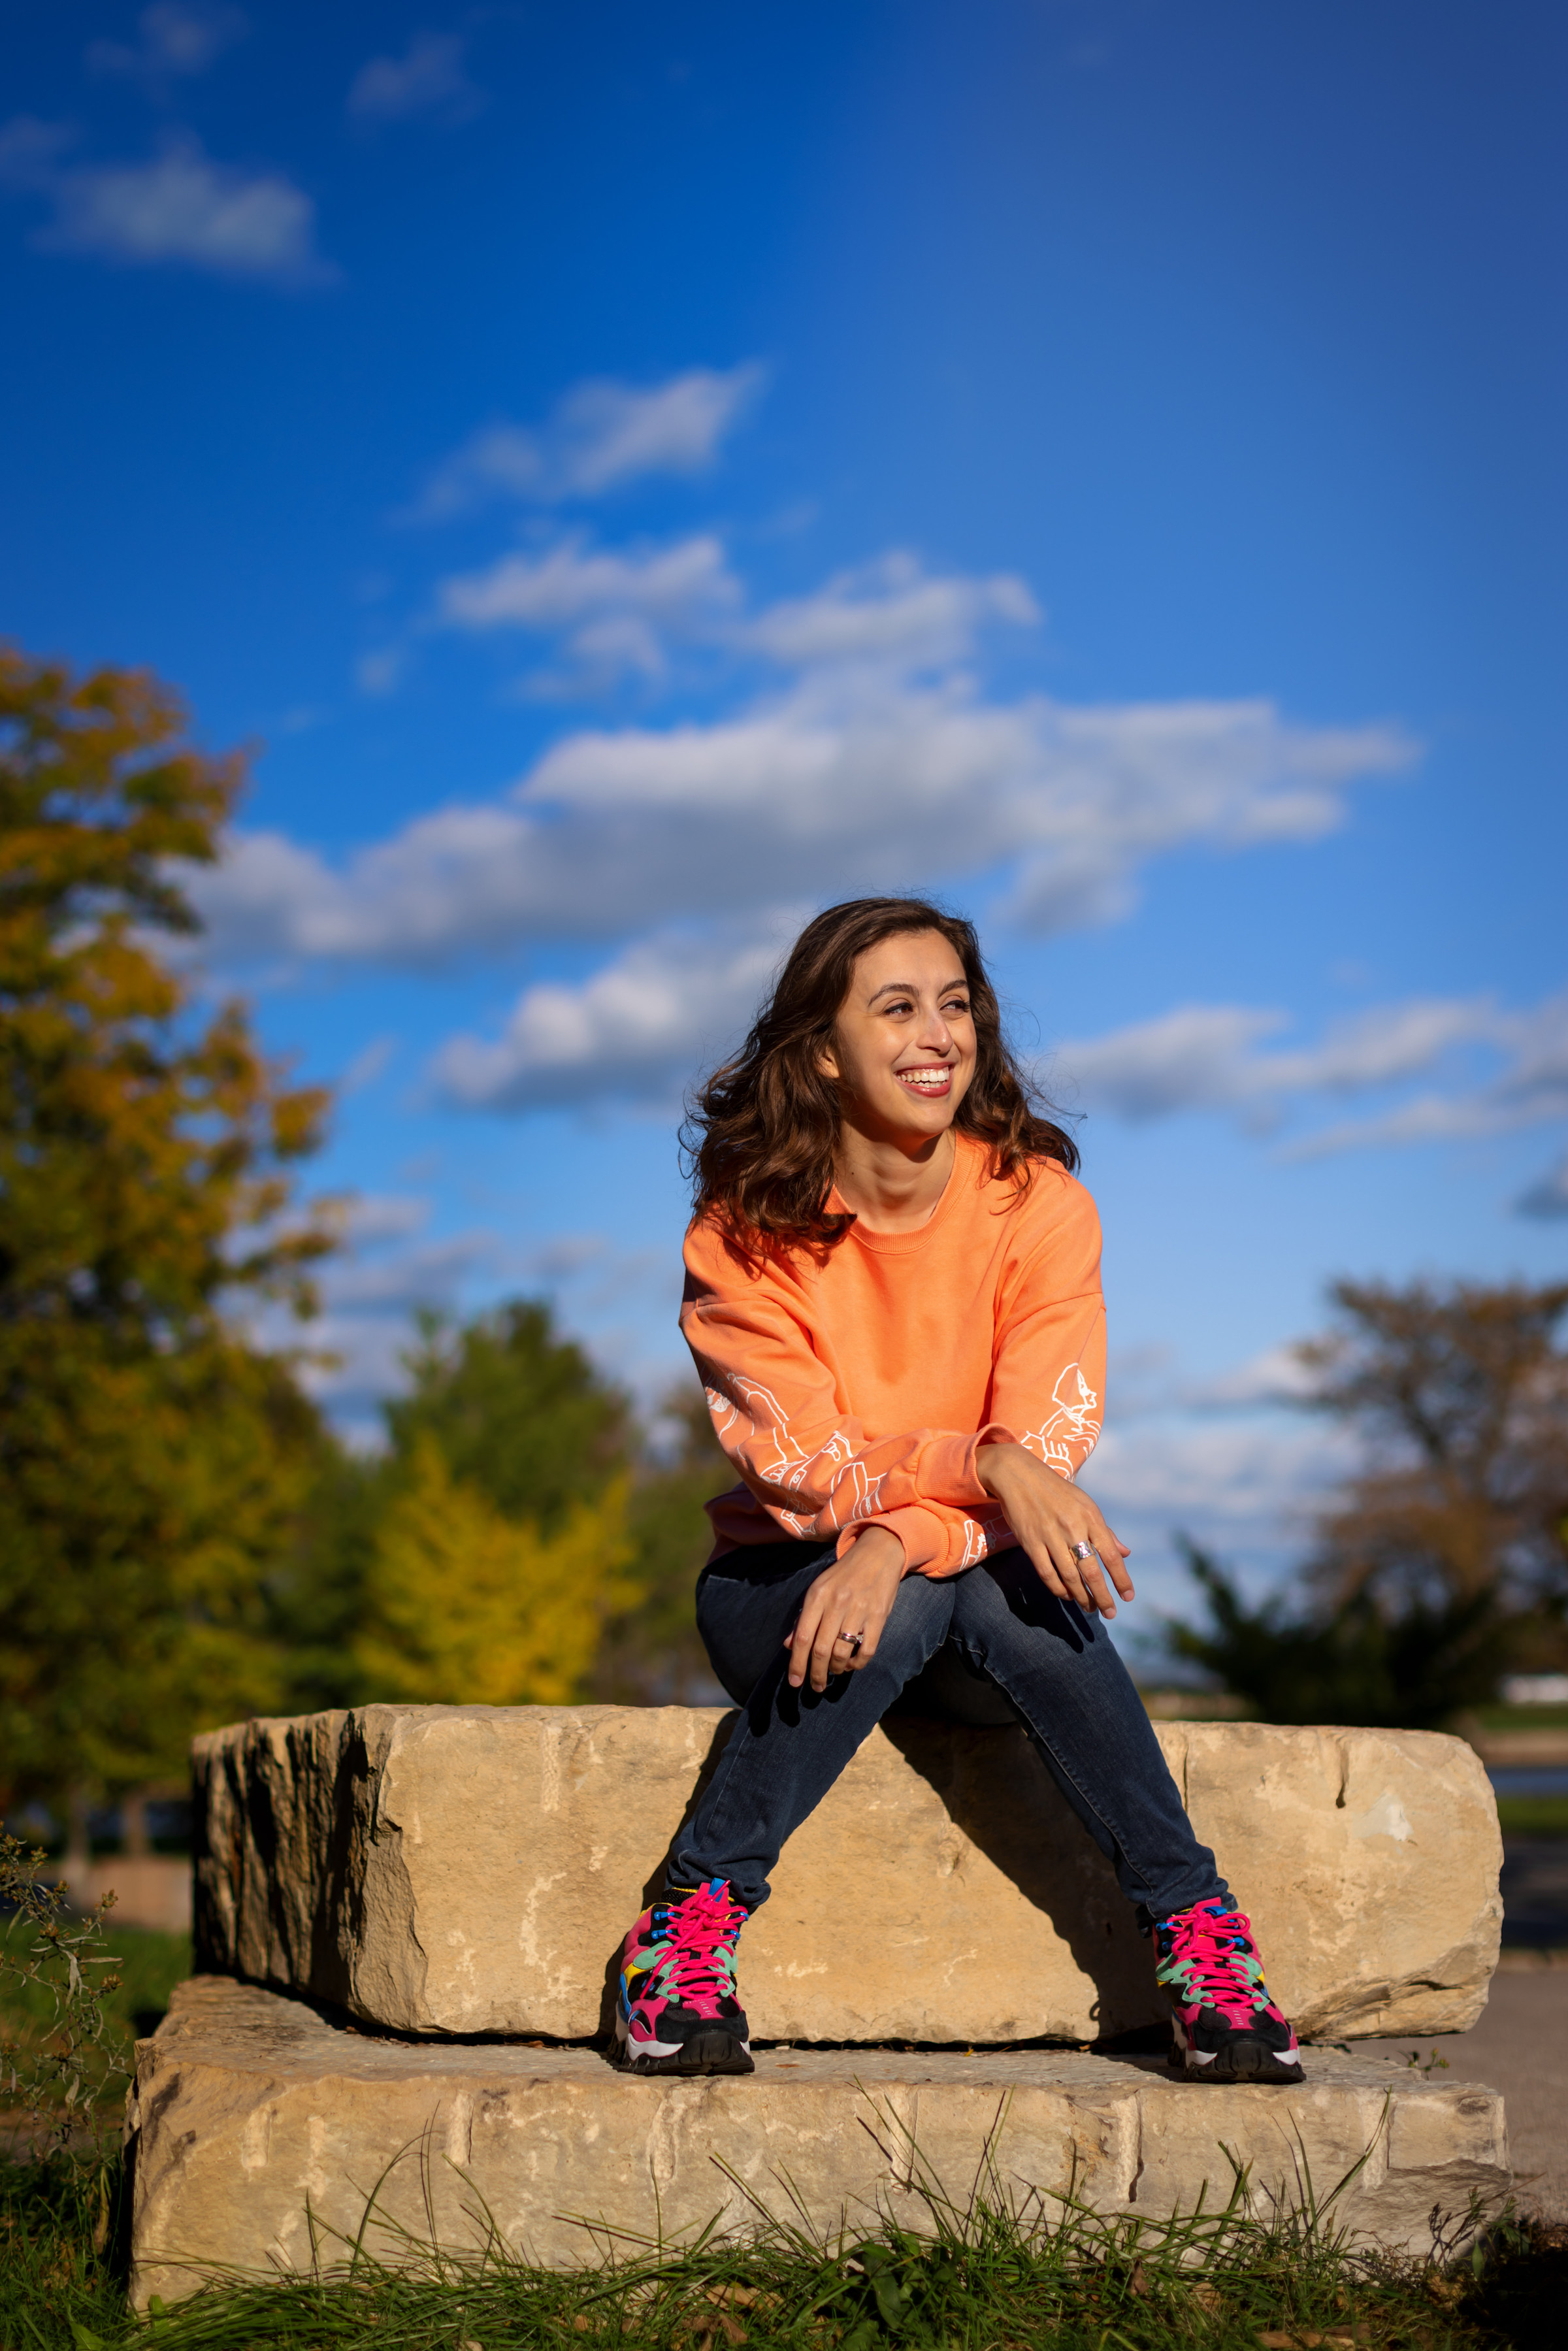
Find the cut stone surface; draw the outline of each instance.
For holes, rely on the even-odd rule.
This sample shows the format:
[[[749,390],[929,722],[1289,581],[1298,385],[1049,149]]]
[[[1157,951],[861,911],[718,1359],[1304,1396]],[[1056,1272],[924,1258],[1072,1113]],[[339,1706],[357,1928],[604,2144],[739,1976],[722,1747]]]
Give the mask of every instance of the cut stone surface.
[[[664,1853],[737,1718],[719,1709],[374,1707],[222,1729],[195,1742],[197,1965],[297,1991],[404,2032],[591,2037],[608,2027],[614,1962],[626,1928],[661,1884]],[[1022,1732],[893,1719],[873,1735],[782,1855],[770,1900],[747,1927],[740,1949],[742,1998],[758,2040],[996,2043],[1037,2038],[1107,2039],[1160,2017],[1150,1952],[1110,1872]],[[1281,1728],[1219,1721],[1159,1724],[1156,1730],[1195,1825],[1254,1922],[1272,1991],[1302,2033],[1323,2039],[1464,2030],[1482,2010],[1499,1947],[1500,1847],[1494,1799],[1479,1759],[1464,1741],[1430,1733]]]
[[[401,2230],[456,2252],[478,2251],[486,2211],[517,2256],[555,2268],[593,2262],[613,2241],[674,2239],[714,2220],[729,2234],[754,2231],[761,2209],[828,2236],[870,2224],[879,2210],[916,2230],[926,2221],[921,2178],[965,2209],[979,2179],[988,2200],[1048,2214],[1068,2191],[1098,2212],[1156,2219],[1227,2201],[1237,2165],[1249,2165],[1253,2210],[1299,2201],[1308,2171],[1319,2203],[1366,2156],[1332,2212],[1356,2237],[1418,2254],[1431,2249],[1434,2214],[1464,2230],[1472,2195],[1495,2211],[1511,2180],[1501,2099],[1490,2089],[1427,2075],[1383,2057],[1309,2050],[1305,2083],[1288,2088],[1196,2085],[1169,2076],[1163,2060],[1046,2052],[955,2054],[785,2050],[761,2053],[753,2077],[648,2081],[618,2074],[595,2050],[404,2042],[342,2029],[308,2004],[221,1978],[182,1986],[157,2036],[141,2043],[127,2121],[133,2177],[133,2297],[177,2299],[214,2273],[302,2271],[343,2256],[377,2196],[366,2242],[382,2261],[410,2258]]]

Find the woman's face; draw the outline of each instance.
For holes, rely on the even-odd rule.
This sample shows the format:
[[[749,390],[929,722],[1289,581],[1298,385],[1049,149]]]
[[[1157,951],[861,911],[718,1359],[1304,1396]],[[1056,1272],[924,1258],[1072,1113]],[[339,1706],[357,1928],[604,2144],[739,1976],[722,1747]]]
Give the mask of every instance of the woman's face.
[[[907,1144],[938,1136],[949,1128],[975,1072],[977,1048],[969,993],[962,962],[940,932],[895,934],[858,957],[822,1065],[838,1081],[845,1113],[862,1132]]]

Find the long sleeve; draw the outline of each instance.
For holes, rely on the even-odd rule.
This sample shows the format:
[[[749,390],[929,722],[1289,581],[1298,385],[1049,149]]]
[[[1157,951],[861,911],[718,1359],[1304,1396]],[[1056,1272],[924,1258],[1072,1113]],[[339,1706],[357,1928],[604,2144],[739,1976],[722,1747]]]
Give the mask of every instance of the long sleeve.
[[[1094,1447],[1103,1425],[1106,1357],[1106,1325],[1100,1276],[1101,1242],[1098,1217],[1087,1192],[1073,1185],[1069,1209],[1019,1267],[1011,1295],[1000,1301],[991,1403],[995,1415],[1016,1428],[1024,1446],[1064,1478],[1072,1479]]]
[[[961,1524],[996,1510],[976,1474],[974,1456],[980,1443],[1008,1441],[1014,1433],[996,1426],[967,1434],[923,1427],[872,1439],[813,1348],[795,1284],[771,1262],[752,1277],[734,1268],[726,1278],[717,1244],[694,1249],[689,1240],[687,1292],[681,1322],[706,1394],[716,1436],[739,1473],[745,1489],[788,1537],[837,1542],[841,1554],[868,1523],[884,1523],[900,1537],[909,1571],[949,1573],[965,1562]],[[724,1532],[725,1505],[740,1497],[724,1496],[711,1508],[716,1531]],[[977,1527],[967,1542],[977,1557]]]

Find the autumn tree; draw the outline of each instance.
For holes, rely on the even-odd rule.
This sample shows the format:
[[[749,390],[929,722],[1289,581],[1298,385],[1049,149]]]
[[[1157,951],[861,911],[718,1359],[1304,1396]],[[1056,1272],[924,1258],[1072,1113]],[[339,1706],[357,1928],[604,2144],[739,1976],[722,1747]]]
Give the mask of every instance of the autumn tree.
[[[199,926],[179,875],[214,858],[243,780],[242,764],[193,747],[179,700],[148,674],[107,669],[84,675],[0,648],[0,1796],[78,1800],[180,1770],[192,1729],[267,1706],[279,1687],[279,1659],[265,1637],[261,1585],[317,1474],[322,1433],[287,1363],[246,1343],[237,1317],[266,1299],[307,1303],[307,1270],[326,1236],[291,1214],[291,1166],[316,1144],[326,1102],[320,1092],[292,1087],[258,1050],[240,1005],[209,1006],[178,950]]]
[[[420,1434],[376,1534],[363,1618],[355,1638],[354,1659],[366,1688],[378,1698],[420,1703],[510,1705],[567,1703],[580,1695],[608,1618],[634,1594],[623,1573],[632,1553],[625,1533],[625,1477],[612,1479],[594,1499],[572,1499],[547,1534],[537,1519],[509,1519],[474,1483],[457,1479],[434,1435]]]
[[[1321,1520],[1312,1580],[1333,1600],[1365,1592],[1386,1609],[1491,1600],[1500,1609],[1516,1611],[1561,1599],[1568,1586],[1568,1353],[1556,1338],[1568,1306],[1568,1285],[1410,1284],[1404,1289],[1344,1281],[1329,1293],[1339,1312],[1338,1327],[1298,1351],[1313,1381],[1309,1407],[1349,1425],[1362,1436],[1368,1459]]]
[[[1561,1660],[1568,1586],[1568,1355],[1556,1336],[1568,1308],[1568,1285],[1340,1284],[1331,1290],[1337,1326],[1297,1351],[1311,1377],[1305,1408],[1336,1418],[1362,1439],[1364,1461],[1322,1513],[1297,1599],[1281,1593],[1249,1608],[1218,1562],[1187,1544],[1188,1565],[1207,1603],[1207,1625],[1167,1627],[1170,1652],[1207,1670],[1275,1721],[1330,1720],[1436,1727],[1490,1698],[1508,1665]]]

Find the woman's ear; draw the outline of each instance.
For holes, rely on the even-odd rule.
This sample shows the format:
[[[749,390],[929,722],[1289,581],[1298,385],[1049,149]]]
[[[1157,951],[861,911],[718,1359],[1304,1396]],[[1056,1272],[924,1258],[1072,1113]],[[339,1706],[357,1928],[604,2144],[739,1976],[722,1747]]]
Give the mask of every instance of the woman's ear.
[[[840,1081],[841,1072],[832,1047],[831,1038],[819,1050],[816,1059],[816,1065],[819,1072],[836,1083]]]

